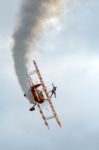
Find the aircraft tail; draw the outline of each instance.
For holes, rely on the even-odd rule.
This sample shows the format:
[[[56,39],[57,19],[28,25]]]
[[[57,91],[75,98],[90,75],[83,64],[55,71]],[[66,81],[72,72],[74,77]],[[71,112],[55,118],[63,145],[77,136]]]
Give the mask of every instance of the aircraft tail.
[[[40,85],[41,87],[41,84],[37,84],[32,86],[34,87],[32,88],[37,89]]]

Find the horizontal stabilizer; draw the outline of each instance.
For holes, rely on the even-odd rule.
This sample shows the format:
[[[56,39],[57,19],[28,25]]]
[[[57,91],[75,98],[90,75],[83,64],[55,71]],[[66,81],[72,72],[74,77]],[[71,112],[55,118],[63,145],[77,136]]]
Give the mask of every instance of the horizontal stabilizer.
[[[33,86],[34,89],[39,88],[37,87],[41,86],[41,84],[37,84]]]

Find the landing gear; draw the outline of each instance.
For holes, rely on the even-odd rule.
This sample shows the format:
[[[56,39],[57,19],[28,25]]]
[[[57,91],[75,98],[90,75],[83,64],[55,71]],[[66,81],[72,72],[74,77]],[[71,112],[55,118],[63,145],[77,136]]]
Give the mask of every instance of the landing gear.
[[[35,109],[36,104],[30,108],[30,111],[34,111]]]
[[[34,111],[36,109],[33,107],[29,109],[31,110],[29,111]]]

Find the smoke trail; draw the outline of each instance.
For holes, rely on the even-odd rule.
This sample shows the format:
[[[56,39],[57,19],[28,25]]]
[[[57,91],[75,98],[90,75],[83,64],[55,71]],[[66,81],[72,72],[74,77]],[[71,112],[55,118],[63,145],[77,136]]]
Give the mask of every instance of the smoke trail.
[[[22,4],[21,10],[19,16],[18,14],[17,24],[15,30],[13,34],[13,38],[14,44],[12,49],[14,62],[15,66],[16,74],[18,78],[20,84],[23,91],[25,91],[27,87],[27,79],[26,75],[27,71],[26,64],[27,63],[26,58],[27,55],[30,51],[31,44],[35,43],[36,36],[39,34],[42,29],[44,24],[51,18],[53,17],[57,17],[60,15],[61,5],[61,0],[24,0]]]

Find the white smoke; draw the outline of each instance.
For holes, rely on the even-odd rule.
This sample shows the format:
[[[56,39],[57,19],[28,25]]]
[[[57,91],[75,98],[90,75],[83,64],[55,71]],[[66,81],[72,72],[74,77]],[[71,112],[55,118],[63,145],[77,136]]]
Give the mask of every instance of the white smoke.
[[[56,20],[60,18],[61,18],[61,14],[63,13],[63,3],[68,1],[60,0],[24,0],[22,4],[21,10],[18,16],[17,23],[15,30],[13,34],[13,38],[14,44],[12,49],[14,62],[15,66],[16,74],[23,91],[26,91],[27,87],[27,79],[26,72],[27,74],[27,69],[26,65],[28,60],[27,59],[27,54],[30,53],[31,45],[35,44],[36,37],[37,37],[44,28],[45,25],[56,19]],[[34,50],[35,49],[32,49],[32,53]]]

